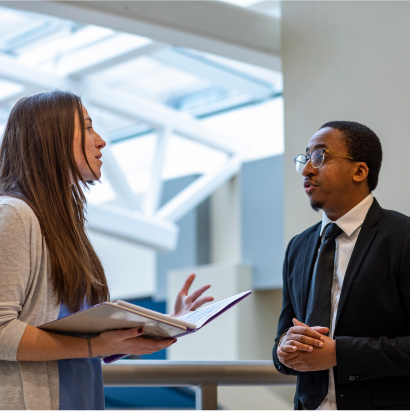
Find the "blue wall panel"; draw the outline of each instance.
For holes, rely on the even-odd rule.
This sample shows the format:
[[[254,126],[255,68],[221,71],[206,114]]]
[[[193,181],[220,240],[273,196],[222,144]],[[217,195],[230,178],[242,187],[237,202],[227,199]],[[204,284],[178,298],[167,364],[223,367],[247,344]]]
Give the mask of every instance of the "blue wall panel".
[[[260,290],[278,288],[282,288],[282,267],[284,252],[284,210],[283,206],[284,192],[283,156],[276,156],[243,164],[240,176],[242,255],[243,263],[251,265],[253,269],[253,287]]]

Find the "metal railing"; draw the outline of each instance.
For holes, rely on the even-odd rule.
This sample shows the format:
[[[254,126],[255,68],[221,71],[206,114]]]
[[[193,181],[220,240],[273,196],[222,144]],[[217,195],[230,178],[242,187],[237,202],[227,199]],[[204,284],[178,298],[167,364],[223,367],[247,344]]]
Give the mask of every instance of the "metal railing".
[[[142,360],[123,360],[103,365],[103,371],[104,385],[108,387],[129,387],[148,386],[155,387],[196,386],[196,410],[217,410],[217,385],[265,385],[292,384],[296,383],[296,377],[286,376],[278,372],[271,361],[238,361],[224,362],[194,361]]]

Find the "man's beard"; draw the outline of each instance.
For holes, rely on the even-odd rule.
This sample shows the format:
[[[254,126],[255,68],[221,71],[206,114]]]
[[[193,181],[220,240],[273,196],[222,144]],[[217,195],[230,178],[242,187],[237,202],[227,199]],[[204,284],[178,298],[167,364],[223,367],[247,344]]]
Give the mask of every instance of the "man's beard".
[[[313,210],[317,212],[323,208],[323,203],[318,201],[314,202],[311,201],[310,204]]]

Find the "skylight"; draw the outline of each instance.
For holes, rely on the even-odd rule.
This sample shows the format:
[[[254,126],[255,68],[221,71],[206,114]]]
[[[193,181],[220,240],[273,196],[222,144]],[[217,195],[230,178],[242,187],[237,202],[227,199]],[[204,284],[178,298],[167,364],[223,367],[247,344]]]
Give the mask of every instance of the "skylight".
[[[5,55],[20,67],[23,74],[20,82],[8,79],[0,66],[0,131],[14,102],[23,95],[43,90],[44,86],[35,87],[35,73],[32,81],[27,81],[31,72],[44,73],[54,78],[70,80],[74,91],[80,94],[92,118],[97,132],[110,143],[111,150],[132,191],[139,197],[149,189],[158,130],[129,111],[125,113],[120,109],[109,109],[87,93],[87,86],[108,88],[112,94],[110,99],[115,103],[117,91],[146,101],[148,106],[154,102],[186,117],[196,119],[198,123],[223,136],[226,144],[232,147],[247,161],[283,153],[283,109],[281,99],[274,98],[282,92],[282,75],[278,72],[195,50],[156,42],[152,39],[93,25],[86,25],[73,21],[0,7],[0,56]],[[171,179],[192,174],[207,174],[221,166],[228,159],[225,153],[173,133],[169,136],[162,174],[163,179]],[[116,200],[115,191],[103,171],[102,183],[94,185],[88,195],[91,204],[108,203]],[[273,7],[277,2],[257,2],[249,0],[230,1],[244,7]]]
[[[0,101],[8,98],[14,95],[19,92],[23,91],[24,90],[24,86],[23,85],[5,80],[0,80]]]

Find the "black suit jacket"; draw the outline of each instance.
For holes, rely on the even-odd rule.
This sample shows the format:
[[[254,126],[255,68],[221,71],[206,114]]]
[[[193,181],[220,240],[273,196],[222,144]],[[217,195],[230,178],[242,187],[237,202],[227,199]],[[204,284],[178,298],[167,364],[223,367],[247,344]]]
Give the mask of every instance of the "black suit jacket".
[[[410,409],[410,218],[397,212],[381,209],[375,198],[362,227],[346,271],[341,293],[334,333],[336,345],[337,366],[334,370],[337,408],[342,409]],[[279,371],[285,374],[299,375],[297,371],[288,368],[279,362],[276,354],[277,342],[282,333],[292,326],[292,317],[305,322],[306,310],[310,284],[315,261],[320,243],[320,222],[292,239],[288,246],[285,257],[283,272],[283,302],[273,354],[274,363]],[[298,386],[295,397],[295,409],[300,408]]]

